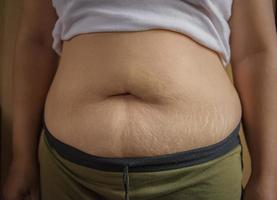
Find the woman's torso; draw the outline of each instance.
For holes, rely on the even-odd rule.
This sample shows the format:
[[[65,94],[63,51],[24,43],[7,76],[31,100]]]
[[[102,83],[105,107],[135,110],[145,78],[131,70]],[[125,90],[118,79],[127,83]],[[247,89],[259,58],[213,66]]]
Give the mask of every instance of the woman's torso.
[[[215,143],[221,140],[231,133],[241,118],[241,106],[238,94],[222,65],[218,56],[215,52],[199,44],[182,34],[167,30],[158,29],[149,31],[127,32],[103,32],[83,34],[74,37],[63,44],[63,50],[58,68],[46,100],[45,109],[45,118],[46,126],[56,138],[83,151],[94,155],[110,157],[150,156],[183,151]],[[118,95],[127,92],[132,95]]]

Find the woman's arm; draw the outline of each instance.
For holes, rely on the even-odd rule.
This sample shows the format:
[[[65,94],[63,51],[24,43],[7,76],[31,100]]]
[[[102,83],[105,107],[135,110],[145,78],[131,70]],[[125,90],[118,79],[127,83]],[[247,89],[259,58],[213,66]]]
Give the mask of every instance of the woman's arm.
[[[25,0],[22,18],[19,31],[17,36],[15,56],[14,73],[14,98],[13,139],[13,156],[17,159],[31,159],[35,158],[37,151],[36,149],[39,135],[41,128],[41,120],[43,108],[46,96],[56,70],[58,61],[58,55],[51,49],[52,41],[52,30],[57,17],[55,12],[49,0]]]
[[[276,154],[277,150],[277,58],[277,43],[272,0],[234,0],[233,7],[233,14],[230,21],[231,31],[231,50],[232,54],[231,59],[234,83],[240,97],[243,109],[242,121],[247,143],[248,145],[251,159],[252,173],[249,181],[246,187],[244,199],[251,200],[270,200],[277,199],[277,158]]]
[[[52,29],[57,18],[56,13],[49,0],[25,0],[23,10],[19,31],[17,35],[15,55],[15,61],[13,71],[13,102],[14,106],[13,113],[13,128],[12,132],[13,148],[13,157],[8,177],[4,187],[4,192],[5,199],[22,199],[25,194],[29,192],[33,193],[37,183],[37,172],[38,166],[37,149],[41,128],[41,124],[42,114],[46,96],[56,70],[59,56],[51,49],[52,41]]]

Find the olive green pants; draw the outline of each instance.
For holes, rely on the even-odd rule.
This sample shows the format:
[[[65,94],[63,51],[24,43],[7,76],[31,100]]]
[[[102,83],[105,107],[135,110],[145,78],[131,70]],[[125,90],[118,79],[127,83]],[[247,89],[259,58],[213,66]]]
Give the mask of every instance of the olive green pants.
[[[119,171],[105,170],[87,166],[85,162],[81,164],[66,158],[57,152],[57,150],[51,146],[45,136],[45,131],[43,131],[39,147],[39,153],[41,181],[41,200],[122,200],[126,199],[135,200],[228,200],[240,200],[242,197],[242,167],[241,144],[236,145],[225,153],[207,161],[201,161],[195,164],[179,167],[172,169],[164,169],[143,171],[143,165],[139,171],[132,171],[130,166],[129,172],[123,171]],[[91,162],[88,157],[87,162]],[[217,147],[217,153],[220,147]],[[126,183],[128,187],[126,192]]]

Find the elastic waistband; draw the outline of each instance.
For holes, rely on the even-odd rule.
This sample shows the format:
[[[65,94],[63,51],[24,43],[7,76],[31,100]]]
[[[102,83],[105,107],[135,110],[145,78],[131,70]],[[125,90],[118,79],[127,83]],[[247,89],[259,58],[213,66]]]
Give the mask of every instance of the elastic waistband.
[[[233,149],[238,145],[240,145],[239,131],[240,129],[240,121],[230,134],[225,138],[219,142],[214,144],[181,152],[174,153],[155,156],[137,157],[124,157],[120,158],[114,157],[102,157],[86,153],[74,147],[64,143],[53,136],[47,128],[44,120],[43,119],[44,137],[51,148],[52,148],[61,156],[66,159],[74,163],[85,166],[91,168],[108,171],[120,172],[125,169],[126,166],[128,166],[129,171],[145,171],[158,171],[172,169],[199,164],[214,159],[223,155],[227,153]]]

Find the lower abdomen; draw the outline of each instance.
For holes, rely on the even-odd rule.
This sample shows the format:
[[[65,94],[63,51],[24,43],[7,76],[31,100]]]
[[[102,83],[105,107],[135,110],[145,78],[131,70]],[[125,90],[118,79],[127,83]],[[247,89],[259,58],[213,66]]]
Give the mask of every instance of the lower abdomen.
[[[174,32],[162,30],[150,30],[150,31],[126,33],[102,33],[82,35],[64,43],[62,57],[55,77],[47,97],[45,107],[45,118],[47,127],[53,135],[62,141],[88,153],[100,156],[118,157],[133,156],[150,156],[183,151],[215,143],[227,137],[240,121],[241,113],[241,104],[237,93],[221,63],[216,53],[200,45],[183,35]]]

